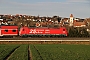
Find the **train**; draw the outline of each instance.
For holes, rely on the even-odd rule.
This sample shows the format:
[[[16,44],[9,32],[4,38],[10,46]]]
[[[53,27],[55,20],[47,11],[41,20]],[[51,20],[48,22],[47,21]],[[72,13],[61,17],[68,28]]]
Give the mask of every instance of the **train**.
[[[59,36],[57,37],[61,36],[65,37],[68,36],[68,32],[66,28],[64,27],[55,28],[41,27],[36,28],[38,27],[31,27],[23,26],[20,28],[17,26],[15,26],[11,25],[13,26],[6,25],[4,26],[0,26],[0,37],[6,36],[10,36],[19,37],[17,36],[22,37],[34,37],[35,36],[39,37],[46,36],[44,37],[48,36],[52,36],[50,37],[55,36]]]

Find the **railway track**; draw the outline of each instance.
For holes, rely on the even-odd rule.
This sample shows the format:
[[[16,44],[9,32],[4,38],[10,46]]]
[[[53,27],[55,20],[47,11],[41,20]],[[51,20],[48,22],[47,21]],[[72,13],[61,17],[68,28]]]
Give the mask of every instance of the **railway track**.
[[[62,38],[32,38],[28,37],[30,38],[0,38],[0,41],[5,40],[18,40],[16,41],[21,40],[23,41],[24,40],[28,41],[33,40],[33,41],[35,40],[39,41],[37,40],[45,40],[43,41],[47,40],[45,41],[52,40],[90,40],[90,38],[70,38],[66,37]]]
[[[90,38],[69,38],[65,37],[67,38],[0,38],[0,44],[90,44]]]
[[[2,41],[4,41],[8,42],[6,41],[11,42],[9,41],[14,42],[14,41],[21,42],[27,42],[25,41],[32,42],[40,42],[38,41],[45,42],[49,42],[49,41],[53,42],[58,41],[59,42],[60,41],[61,42],[66,41],[66,42],[71,41],[75,42],[73,41],[83,41],[84,42],[85,41],[90,42],[90,38],[0,38],[0,41],[4,42]]]

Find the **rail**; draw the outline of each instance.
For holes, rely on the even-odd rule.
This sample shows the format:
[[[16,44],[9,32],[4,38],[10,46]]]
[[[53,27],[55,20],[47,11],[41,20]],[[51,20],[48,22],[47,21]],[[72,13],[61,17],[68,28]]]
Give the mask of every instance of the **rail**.
[[[27,41],[31,42],[29,41],[33,42],[31,41],[38,41],[36,42],[41,41],[43,41],[41,42],[48,41],[46,42],[50,41],[54,42],[52,41],[71,41],[75,42],[75,41],[79,42],[80,41],[85,42],[83,41],[88,42],[90,41],[90,40],[0,40],[0,42],[5,41],[13,41],[11,42],[16,41],[18,42],[21,41],[19,42],[23,41],[21,42]]]

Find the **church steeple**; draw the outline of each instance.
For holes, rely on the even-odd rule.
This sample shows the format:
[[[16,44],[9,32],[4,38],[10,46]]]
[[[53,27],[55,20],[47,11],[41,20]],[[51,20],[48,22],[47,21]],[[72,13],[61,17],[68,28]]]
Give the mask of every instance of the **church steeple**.
[[[71,14],[70,17],[73,17],[73,14]]]
[[[73,18],[74,20],[73,14],[70,14],[70,26],[73,26]]]

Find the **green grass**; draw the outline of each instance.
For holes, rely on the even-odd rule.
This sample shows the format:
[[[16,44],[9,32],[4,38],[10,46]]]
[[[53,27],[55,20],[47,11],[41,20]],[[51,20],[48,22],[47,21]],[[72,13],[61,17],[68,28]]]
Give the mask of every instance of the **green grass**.
[[[52,45],[35,45],[35,46],[38,50],[39,51],[41,56],[42,56],[43,60],[90,60],[90,45],[64,45],[58,44],[54,45],[50,44]],[[32,53],[34,56],[34,59],[32,60],[35,60],[35,56],[37,53],[35,55],[35,51],[36,52],[33,47],[34,52],[33,50]],[[37,56],[39,56],[38,54]],[[36,56],[36,58],[37,58],[37,57]],[[33,54],[33,53],[34,53],[34,54]]]
[[[77,45],[69,44],[71,45],[67,44],[36,44],[32,45],[29,45],[30,47],[31,52],[32,56],[32,60],[90,60],[90,45]],[[9,60],[28,60],[28,45],[23,45],[22,44],[18,45],[5,45],[1,44],[0,47],[0,60],[4,60],[5,57],[9,54],[10,54],[10,52],[18,46],[21,46],[15,50],[10,56],[8,59]]]
[[[6,45],[2,44],[4,45],[0,45],[0,60],[4,60],[4,59],[8,54],[9,56],[9,54],[12,50],[18,46],[19,45]]]
[[[28,60],[28,45],[21,45],[11,56],[9,59],[10,60]]]
[[[40,56],[34,46],[35,45],[30,45],[31,53],[32,51],[32,56],[33,60],[42,60],[40,57]]]

